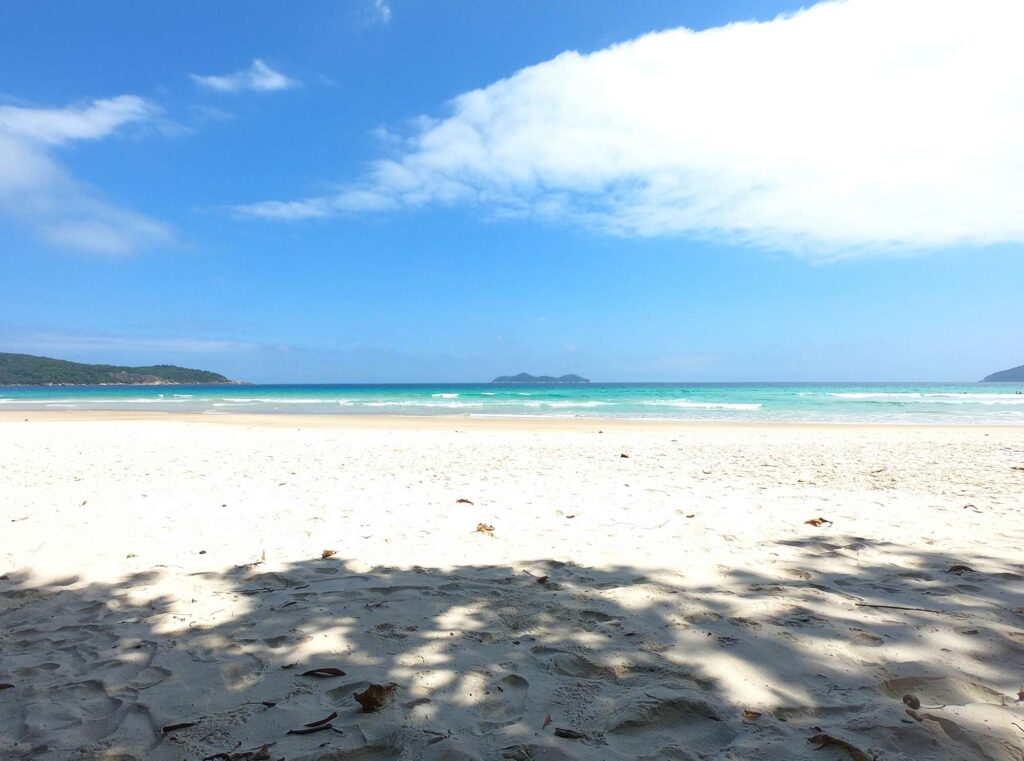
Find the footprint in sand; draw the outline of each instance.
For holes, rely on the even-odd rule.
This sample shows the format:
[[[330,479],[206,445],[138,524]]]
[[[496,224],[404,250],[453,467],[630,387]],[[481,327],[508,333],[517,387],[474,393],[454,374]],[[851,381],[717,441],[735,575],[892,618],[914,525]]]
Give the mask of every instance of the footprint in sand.
[[[503,749],[501,758],[511,761],[577,761],[580,757],[562,748],[531,743],[511,747]]]
[[[228,689],[235,690],[246,689],[255,685],[260,681],[265,665],[262,660],[250,654],[245,654],[240,656],[236,656],[231,660],[221,665],[221,674],[224,684]]]
[[[595,610],[583,610],[579,612],[579,617],[585,621],[599,623],[605,623],[618,620],[617,617]]]
[[[700,693],[679,691],[667,688],[653,688],[628,695],[617,703],[606,720],[605,730],[609,735],[628,736],[650,733],[663,733],[677,740],[681,739],[688,743],[712,744],[718,747],[724,747],[736,736],[736,732],[719,716],[718,712]]]
[[[852,627],[848,630],[852,633],[852,639],[854,643],[864,646],[877,647],[884,644],[883,638],[859,628]]]
[[[1004,696],[995,690],[964,678],[958,677],[925,676],[921,675],[897,678],[885,681],[879,685],[882,692],[896,699],[901,699],[902,695],[909,693],[916,695],[923,704],[936,704],[961,705],[972,703],[1002,704]]]
[[[529,651],[544,664],[547,669],[561,675],[575,678],[590,679],[609,679],[614,678],[611,670],[598,665],[580,655],[543,646],[535,646]]]
[[[55,745],[81,745],[83,741],[95,742],[111,735],[119,729],[126,715],[134,706],[110,695],[99,680],[90,680],[82,682],[30,690],[21,709],[21,720],[14,730],[14,739],[24,742],[35,742],[39,737],[46,736]]]
[[[521,718],[526,707],[529,686],[529,682],[524,678],[516,674],[510,674],[490,683],[487,688],[487,695],[480,705],[480,712],[483,718],[490,722],[512,722]]]

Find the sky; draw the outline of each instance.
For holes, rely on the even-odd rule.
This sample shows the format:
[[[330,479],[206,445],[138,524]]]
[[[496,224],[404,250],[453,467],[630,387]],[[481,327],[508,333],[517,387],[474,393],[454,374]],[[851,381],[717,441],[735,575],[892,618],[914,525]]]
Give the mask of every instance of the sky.
[[[470,382],[523,371],[617,381],[966,381],[1024,362],[1024,61],[1017,48],[1024,7],[1018,0],[859,0],[802,4],[785,0],[685,1],[526,0],[504,3],[404,0],[345,0],[147,3],[105,0],[89,3],[0,3],[0,350],[116,364],[174,363],[254,382]]]

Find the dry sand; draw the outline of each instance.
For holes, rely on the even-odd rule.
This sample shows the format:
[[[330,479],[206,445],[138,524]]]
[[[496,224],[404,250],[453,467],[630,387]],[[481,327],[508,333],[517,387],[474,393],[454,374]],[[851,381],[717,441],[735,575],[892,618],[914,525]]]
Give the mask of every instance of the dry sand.
[[[834,745],[817,752],[811,737],[830,734],[879,759],[1024,759],[1024,704],[1016,702],[1024,671],[1024,428],[944,428],[674,425],[445,419],[249,417],[29,413],[0,415],[0,684],[0,758],[80,759],[534,759],[851,759],[853,752]],[[395,684],[392,703],[366,715],[352,696],[372,683]],[[322,732],[287,734],[335,713]],[[319,666],[342,669],[344,676],[302,676]],[[906,692],[922,704],[908,713]]]

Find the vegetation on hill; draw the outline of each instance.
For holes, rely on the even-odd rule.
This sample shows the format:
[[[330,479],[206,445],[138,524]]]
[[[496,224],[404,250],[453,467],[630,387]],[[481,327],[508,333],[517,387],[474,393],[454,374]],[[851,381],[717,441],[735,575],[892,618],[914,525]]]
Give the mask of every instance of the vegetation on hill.
[[[579,375],[569,374],[558,377],[548,376],[534,376],[527,373],[521,373],[514,376],[500,376],[492,381],[492,383],[542,383],[563,384],[590,383],[589,379],[583,378]]]
[[[23,354],[0,353],[0,385],[94,385],[117,384],[179,384],[232,383],[224,376],[213,372],[184,368],[172,365],[159,365],[139,367],[87,364]]]

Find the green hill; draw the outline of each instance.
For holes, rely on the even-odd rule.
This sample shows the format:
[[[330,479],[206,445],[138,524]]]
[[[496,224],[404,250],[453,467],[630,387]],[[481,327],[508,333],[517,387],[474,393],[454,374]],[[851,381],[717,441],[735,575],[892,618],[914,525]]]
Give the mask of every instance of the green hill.
[[[0,353],[0,385],[44,385],[177,384],[232,383],[221,374],[169,365],[159,365],[139,367],[87,364],[23,354]]]

